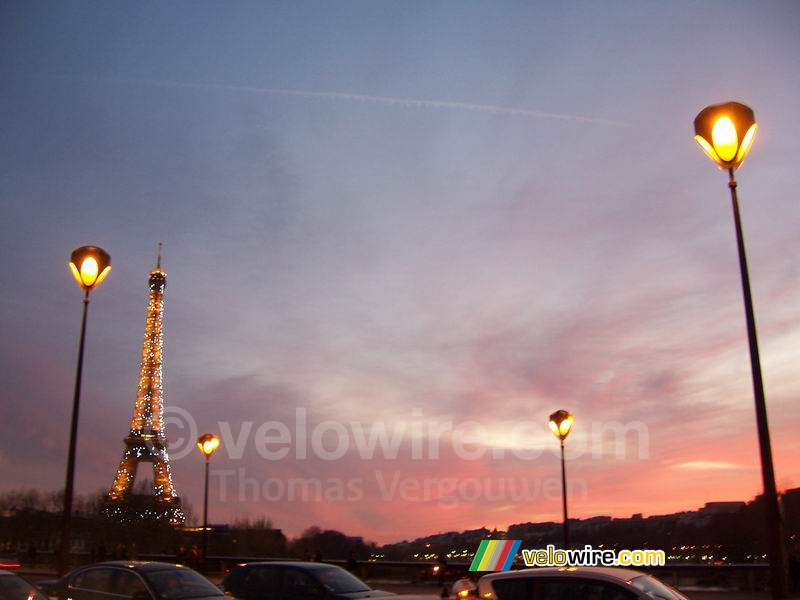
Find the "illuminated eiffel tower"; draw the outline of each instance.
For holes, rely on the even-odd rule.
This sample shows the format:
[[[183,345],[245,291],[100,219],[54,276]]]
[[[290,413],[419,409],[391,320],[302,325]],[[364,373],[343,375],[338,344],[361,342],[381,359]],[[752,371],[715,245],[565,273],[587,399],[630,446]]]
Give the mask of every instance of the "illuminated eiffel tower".
[[[149,299],[136,398],[128,436],[124,440],[125,449],[113,483],[107,495],[105,506],[107,515],[123,522],[144,519],[166,520],[175,524],[183,522],[184,517],[181,507],[181,502],[173,484],[163,427],[163,396],[162,373],[164,292],[166,284],[166,274],[161,268],[161,244],[159,243],[157,266],[149,275]],[[132,493],[138,467],[141,462],[152,462],[155,498],[142,498]]]

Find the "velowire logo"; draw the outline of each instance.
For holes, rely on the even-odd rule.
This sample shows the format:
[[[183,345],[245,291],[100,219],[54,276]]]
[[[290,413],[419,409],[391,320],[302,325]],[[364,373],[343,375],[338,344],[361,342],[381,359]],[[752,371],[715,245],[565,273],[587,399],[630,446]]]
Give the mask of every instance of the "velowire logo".
[[[510,569],[522,540],[483,540],[480,545],[470,566],[469,571],[505,571]]]

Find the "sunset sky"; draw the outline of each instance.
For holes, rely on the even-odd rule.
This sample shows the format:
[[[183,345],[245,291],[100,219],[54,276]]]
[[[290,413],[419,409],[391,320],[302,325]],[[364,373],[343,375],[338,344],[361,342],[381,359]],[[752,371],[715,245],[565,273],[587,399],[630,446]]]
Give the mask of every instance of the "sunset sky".
[[[572,516],[655,514],[698,508],[708,501],[752,499],[761,489],[752,388],[733,223],[726,180],[693,141],[693,117],[706,105],[734,99],[753,107],[760,127],[751,153],[738,175],[779,489],[800,486],[800,203],[796,160],[800,155],[800,4],[795,2],[631,1],[543,3],[499,1],[227,2],[1,2],[0,6],[0,218],[2,222],[0,489],[63,487],[82,297],[66,266],[70,251],[87,243],[104,247],[114,267],[90,304],[75,491],[83,494],[110,487],[123,447],[135,395],[147,297],[147,278],[161,240],[167,279],[165,323],[165,399],[170,420],[189,413],[199,432],[228,430],[243,444],[240,458],[224,442],[212,468],[231,471],[224,489],[212,478],[211,522],[266,516],[291,536],[314,524],[383,543],[448,530],[560,519],[560,487],[527,500],[485,496],[444,507],[441,496],[413,499],[383,494],[395,477],[437,490],[436,478],[553,485],[560,477],[556,438],[544,430],[551,411],[569,408],[587,433],[568,438],[571,450],[594,448],[567,462],[568,475],[580,484],[570,504]],[[252,483],[240,482],[239,473],[274,492],[292,478],[348,481],[363,491],[359,499],[253,499]],[[445,433],[436,459],[427,453],[428,422],[476,422],[486,429],[485,454],[475,461],[457,457]],[[351,423],[405,427],[397,458],[360,458]],[[200,512],[203,458],[194,450],[172,463],[176,488]],[[311,452],[311,432],[323,421],[337,421],[348,431],[349,451],[334,461]],[[284,422],[294,437],[287,458],[267,461],[256,449],[255,432],[266,421]],[[646,436],[629,433],[623,459],[591,431],[608,421],[639,423]],[[306,409],[308,458],[296,457],[295,409]],[[511,449],[548,446],[534,461],[516,458]],[[528,420],[543,428],[511,441],[513,427]],[[191,441],[191,430],[172,422],[166,437]],[[425,441],[423,459],[411,457],[420,440]],[[337,445],[331,430],[322,439],[327,449]]]

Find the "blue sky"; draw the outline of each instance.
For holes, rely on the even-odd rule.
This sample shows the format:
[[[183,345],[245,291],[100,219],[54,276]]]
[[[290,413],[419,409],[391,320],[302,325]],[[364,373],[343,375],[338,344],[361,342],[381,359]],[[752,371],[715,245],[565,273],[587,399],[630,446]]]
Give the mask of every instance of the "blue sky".
[[[799,486],[797,382],[800,336],[795,158],[798,150],[798,6],[791,2],[330,2],[200,2],[4,2],[0,8],[0,214],[5,225],[0,260],[7,283],[2,294],[3,434],[0,438],[2,487],[62,485],[81,298],[65,266],[70,250],[87,242],[101,245],[112,254],[113,272],[92,298],[78,461],[78,490],[85,493],[110,485],[132,408],[146,301],[146,277],[162,240],[167,274],[165,401],[190,412],[201,430],[219,430],[218,422],[291,420],[296,406],[307,407],[310,421],[408,422],[413,406],[436,420],[475,421],[498,433],[523,420],[543,421],[554,408],[570,408],[581,422],[643,421],[650,431],[647,460],[576,460],[570,470],[589,485],[575,516],[688,509],[707,501],[752,498],[760,486],[744,321],[726,181],[692,141],[694,115],[707,104],[734,99],[754,107],[760,127],[751,155],[738,174],[780,486]],[[398,508],[408,515],[407,534],[558,517],[559,502],[497,503],[476,500],[451,511],[379,500],[371,486],[357,503],[212,501],[214,519],[266,514],[291,533],[315,523],[385,540],[396,539]],[[530,463],[442,460],[264,462],[251,447],[239,461],[222,454],[219,468],[245,468],[256,476],[372,477],[377,468],[423,478],[439,474],[550,477],[558,473],[553,456]],[[192,454],[174,463],[177,490],[199,505],[201,463]]]

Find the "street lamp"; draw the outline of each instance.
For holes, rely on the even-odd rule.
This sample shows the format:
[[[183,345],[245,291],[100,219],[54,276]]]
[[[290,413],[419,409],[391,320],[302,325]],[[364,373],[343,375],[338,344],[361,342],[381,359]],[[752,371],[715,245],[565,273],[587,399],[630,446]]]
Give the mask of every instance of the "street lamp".
[[[89,293],[98,286],[111,270],[110,257],[106,251],[96,246],[83,246],[73,251],[70,257],[69,266],[78,284],[84,292],[83,308],[79,344],[79,349],[73,400],[65,488],[64,495],[59,559],[58,564],[59,574],[63,574],[67,569],[70,547],[70,537],[78,424],[79,420],[79,409],[86,327],[89,299]]]
[[[565,466],[565,455],[564,442],[570,431],[574,420],[572,414],[565,410],[558,410],[550,415],[549,420],[549,426],[551,430],[560,440],[561,456],[562,488],[563,516],[563,525],[564,547],[565,550],[569,548],[567,500],[567,488]]]
[[[201,555],[202,565],[205,565],[207,546],[208,512],[209,469],[210,458],[220,445],[220,439],[213,434],[207,433],[200,436],[197,441],[197,445],[201,452],[205,458],[205,481],[204,496],[203,525],[201,549]]]
[[[746,317],[761,462],[767,530],[771,585],[773,598],[784,598],[788,591],[782,521],[778,501],[773,464],[755,321],[737,193],[737,183],[733,173],[743,162],[752,144],[757,127],[752,109],[736,101],[706,107],[694,118],[695,138],[706,153],[722,170],[727,170],[736,231],[739,261]]]

